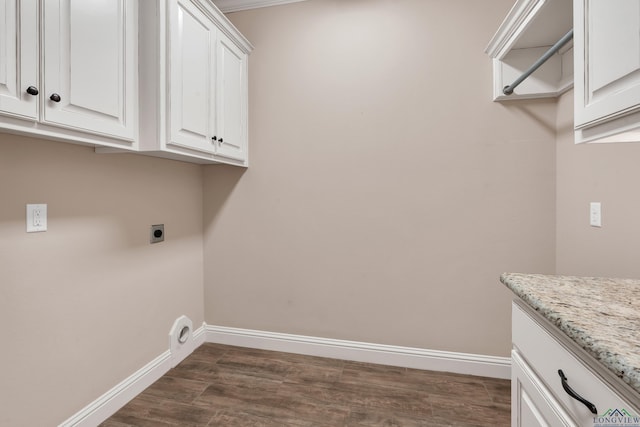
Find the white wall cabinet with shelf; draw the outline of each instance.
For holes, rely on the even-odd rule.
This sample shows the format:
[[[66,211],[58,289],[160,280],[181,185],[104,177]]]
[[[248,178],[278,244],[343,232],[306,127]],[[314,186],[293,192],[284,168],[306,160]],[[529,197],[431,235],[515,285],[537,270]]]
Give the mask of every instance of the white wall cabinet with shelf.
[[[485,50],[492,59],[493,71],[493,101],[502,101],[523,99],[556,97],[570,89],[573,84],[573,68],[572,45],[568,44],[546,62],[517,88],[513,94],[507,96],[503,92],[504,87],[511,84],[553,45],[572,28],[572,0],[517,0],[514,4]]]
[[[575,112],[576,142],[617,142],[640,141],[640,0],[618,0],[614,5],[607,2],[592,0],[574,0],[575,62],[576,71],[574,104]]]
[[[136,149],[138,83],[137,42],[138,1],[134,0],[119,0],[99,2],[0,0],[0,19],[4,24],[0,41],[0,130],[109,147]]]
[[[523,303],[518,300],[513,302],[512,319],[512,426],[524,427],[555,426],[578,426],[594,425],[594,419],[602,418],[607,410],[624,410],[635,415],[640,413],[637,393],[619,379],[551,324]],[[565,383],[590,404],[591,408],[586,404],[569,395],[563,386],[559,371],[565,376]]]
[[[157,2],[141,2],[140,18],[141,58],[141,74],[145,76],[145,82],[141,83],[141,128],[140,151],[147,154],[199,163],[226,163],[241,166],[248,166],[248,101],[247,62],[252,46],[210,1],[204,0],[170,0]]]

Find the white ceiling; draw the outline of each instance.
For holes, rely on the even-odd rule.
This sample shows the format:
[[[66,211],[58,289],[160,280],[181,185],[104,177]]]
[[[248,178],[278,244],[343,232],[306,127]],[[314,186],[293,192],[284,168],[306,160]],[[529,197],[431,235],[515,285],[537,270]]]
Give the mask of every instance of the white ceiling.
[[[224,13],[257,8],[280,5],[290,3],[299,2],[305,0],[213,0],[213,3]]]

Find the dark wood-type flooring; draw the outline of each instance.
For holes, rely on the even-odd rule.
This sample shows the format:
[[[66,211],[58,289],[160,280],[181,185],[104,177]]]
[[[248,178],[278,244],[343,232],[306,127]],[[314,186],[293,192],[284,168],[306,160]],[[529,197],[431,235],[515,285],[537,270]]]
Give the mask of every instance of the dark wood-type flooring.
[[[101,425],[105,427],[154,426],[236,426],[240,427],[303,426],[331,427],[364,426],[510,426],[510,382],[504,380],[354,362],[213,344],[205,344]]]

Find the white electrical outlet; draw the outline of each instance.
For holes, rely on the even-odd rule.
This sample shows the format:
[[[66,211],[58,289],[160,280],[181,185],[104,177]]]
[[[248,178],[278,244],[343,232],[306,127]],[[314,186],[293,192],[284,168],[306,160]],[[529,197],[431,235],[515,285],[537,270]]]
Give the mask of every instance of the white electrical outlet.
[[[40,232],[47,231],[47,204],[26,204],[26,232]]]
[[[601,227],[602,225],[601,210],[601,203],[599,202],[591,202],[590,205],[590,225],[594,227]]]

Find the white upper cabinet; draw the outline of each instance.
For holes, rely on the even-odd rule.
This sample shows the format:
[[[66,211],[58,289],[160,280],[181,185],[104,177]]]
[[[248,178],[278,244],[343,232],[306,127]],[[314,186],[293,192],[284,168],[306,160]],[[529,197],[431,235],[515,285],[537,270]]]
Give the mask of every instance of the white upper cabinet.
[[[135,148],[137,136],[137,0],[101,0],[93,1],[49,0],[39,2],[35,0],[0,0],[0,21],[4,23],[0,30],[0,128],[10,132],[27,133],[49,138],[114,147]]]
[[[576,77],[575,82],[575,112],[576,142],[597,142],[640,141],[640,0],[617,0],[613,2],[598,0],[574,0],[575,54]]]
[[[249,43],[209,0],[169,0],[165,2],[141,2],[140,22],[141,34],[141,73],[146,80],[141,87],[141,129],[140,150],[147,154],[200,163],[226,163],[241,166],[248,166],[247,102],[248,98],[247,65],[248,55],[253,48]]]
[[[41,95],[45,98],[43,122],[97,133],[133,141],[136,135],[137,55],[137,11],[135,2],[124,0],[94,0],[90,1],[46,0],[44,4],[43,72],[44,78]]]
[[[100,152],[137,151],[146,154],[199,163],[226,163],[241,166],[248,166],[248,56],[253,47],[210,0],[0,0],[0,131],[27,134],[69,142],[91,144]]]

